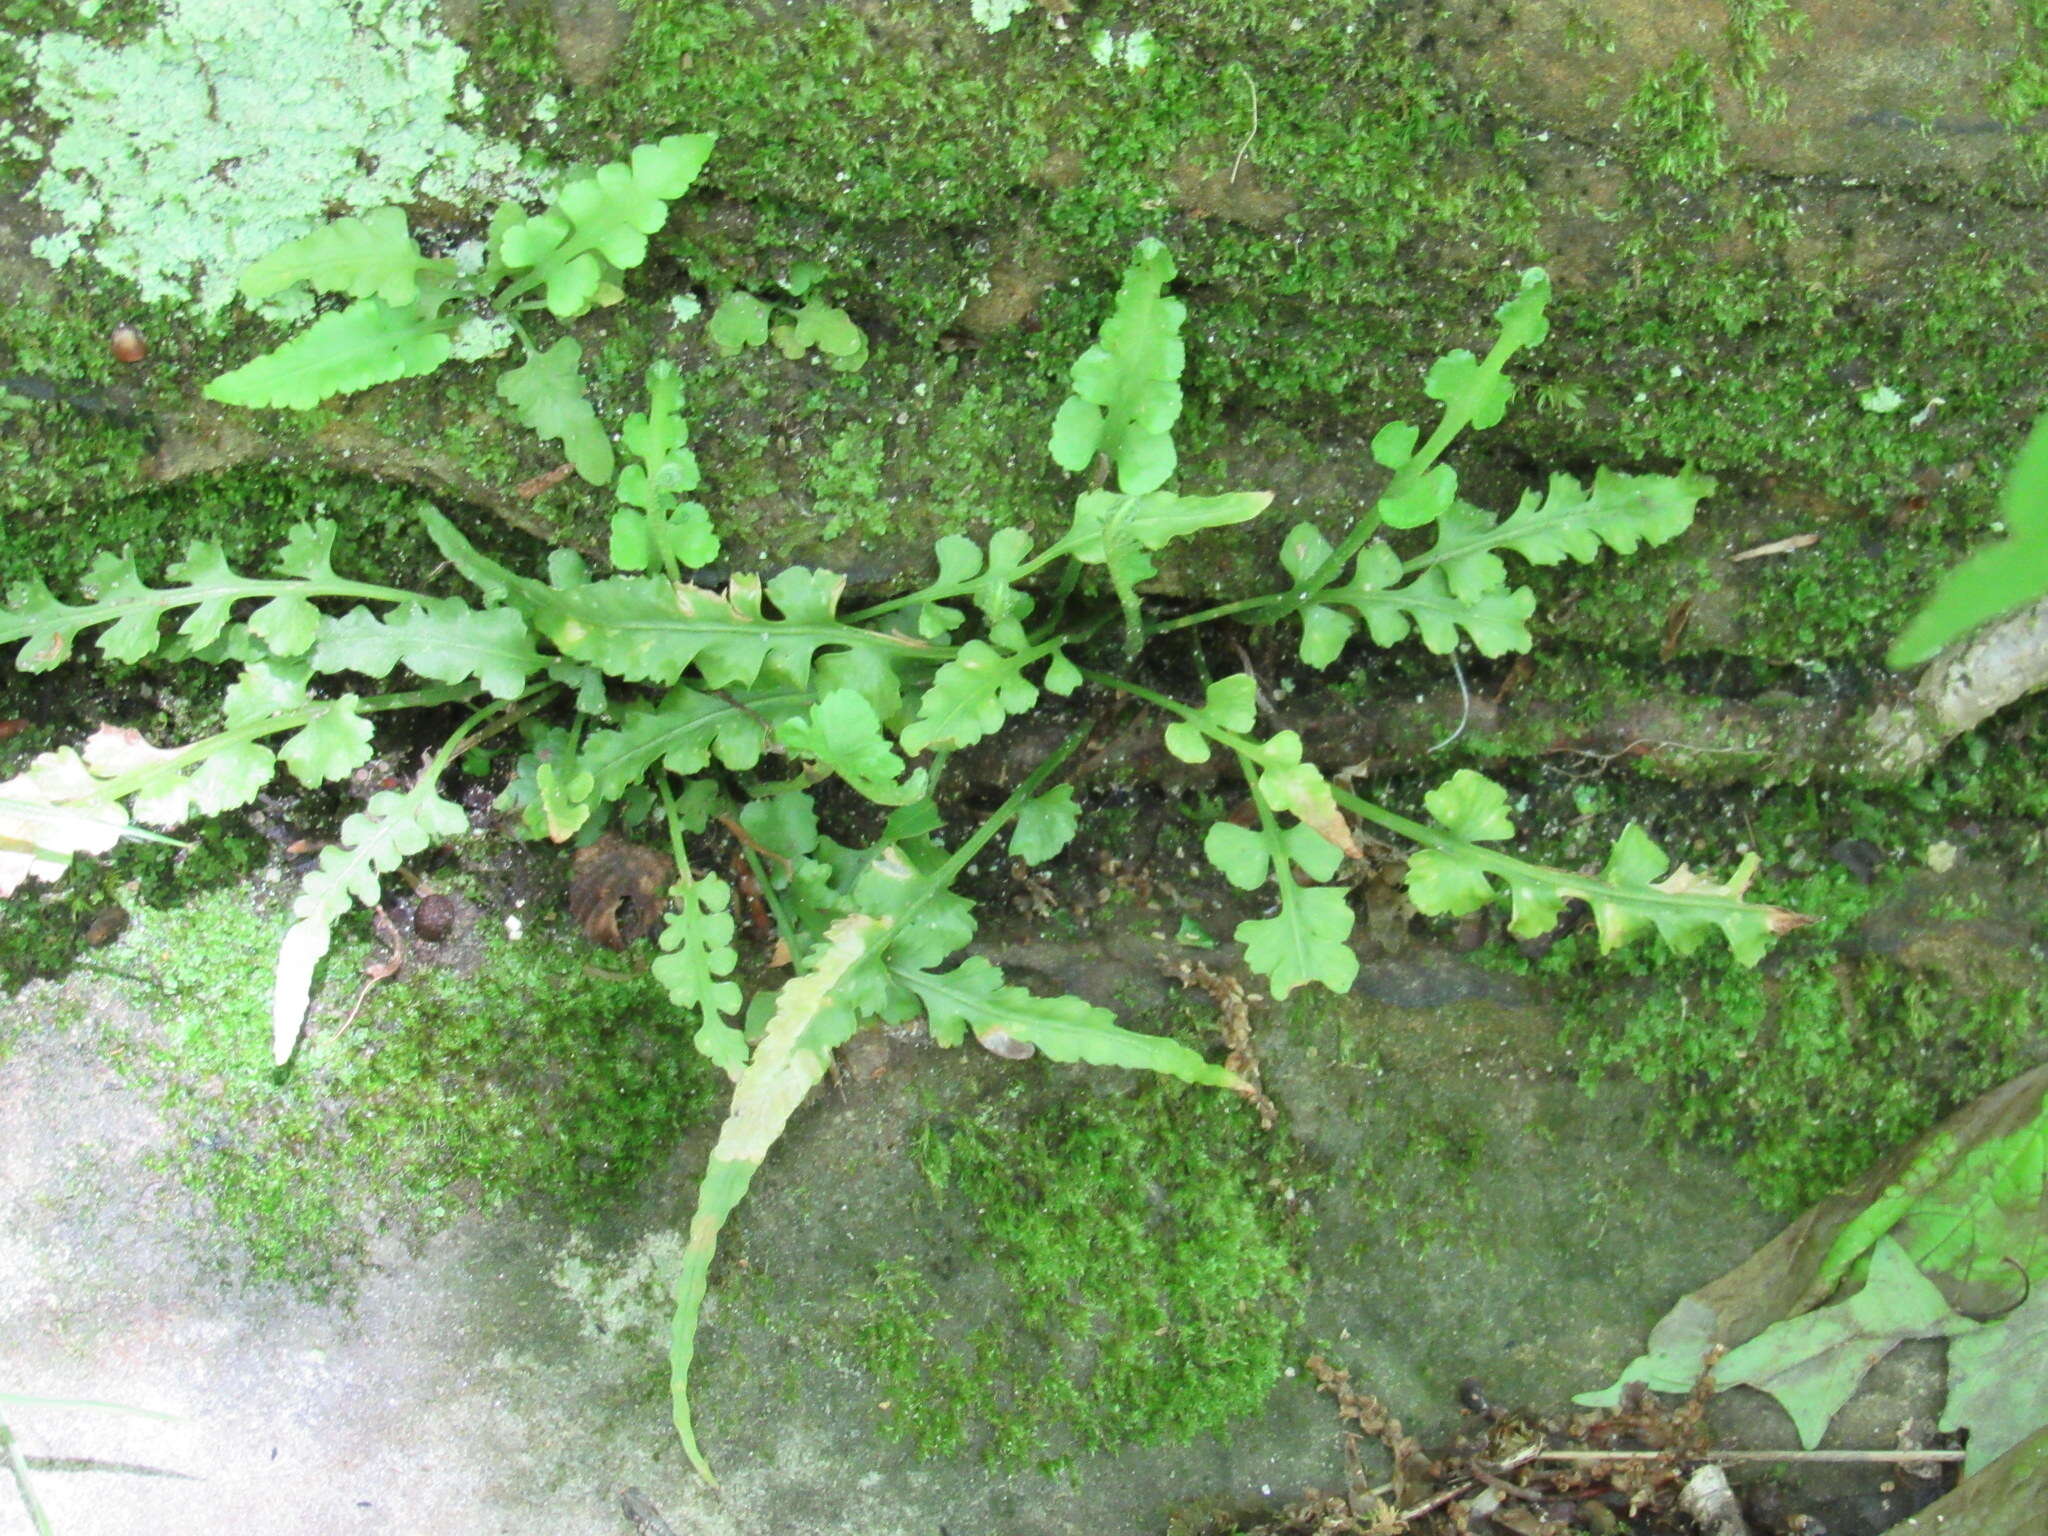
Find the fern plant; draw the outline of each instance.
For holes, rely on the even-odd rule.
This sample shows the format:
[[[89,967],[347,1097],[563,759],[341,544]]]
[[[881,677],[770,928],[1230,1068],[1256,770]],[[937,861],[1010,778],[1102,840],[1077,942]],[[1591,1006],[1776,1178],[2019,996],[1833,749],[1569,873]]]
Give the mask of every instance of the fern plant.
[[[454,356],[457,330],[467,321],[494,316],[519,339],[524,360],[500,375],[496,389],[522,424],[560,446],[571,469],[591,485],[617,486],[610,559],[623,569],[662,568],[671,575],[716,561],[719,544],[702,505],[677,499],[698,484],[681,421],[679,375],[660,363],[648,374],[649,410],[628,420],[621,437],[638,460],[619,472],[612,440],[587,399],[581,377],[582,345],[571,336],[538,346],[522,317],[541,309],[565,321],[622,298],[622,275],[646,259],[648,238],[665,223],[670,204],[690,190],[716,144],[713,134],[680,134],[634,148],[628,157],[566,181],[551,205],[536,215],[506,203],[492,217],[480,265],[465,274],[453,258],[426,256],[396,207],[335,221],[264,256],[241,277],[240,292],[252,304],[296,289],[351,298],[356,302],[325,314],[280,347],[208,382],[202,393],[221,404],[306,410],[334,397],[434,371]]]
[[[197,544],[153,587],[126,556],[103,555],[74,604],[33,583],[12,593],[0,632],[24,671],[56,668],[88,632],[108,658],[194,657],[236,668],[217,733],[168,749],[111,724],[0,785],[0,895],[142,828],[167,828],[246,804],[283,768],[307,786],[344,778],[371,757],[376,717],[400,709],[456,710],[458,721],[409,784],[375,794],[306,878],[281,944],[272,1021],[277,1060],[290,1058],[333,924],[408,857],[470,830],[441,781],[472,741],[516,728],[523,748],[501,804],[530,837],[565,843],[613,826],[651,830],[671,846],[676,872],[653,970],[734,1092],[701,1186],[678,1282],[671,1352],[675,1425],[692,1462],[708,1475],[689,1409],[688,1374],[720,1229],[835,1049],[862,1027],[921,1019],[941,1046],[1002,1036],[1057,1061],[1141,1068],[1244,1093],[1249,1085],[1184,1044],[1129,1030],[1085,1000],[1033,993],[969,950],[977,919],[958,877],[1007,828],[1012,856],[1041,863],[1064,847],[1078,823],[1072,787],[1055,782],[1083,732],[1035,765],[993,816],[949,828],[939,807],[951,757],[1055,696],[1090,687],[1156,707],[1170,752],[1192,762],[1223,752],[1243,773],[1254,821],[1209,828],[1207,858],[1237,888],[1270,891],[1272,913],[1237,926],[1246,964],[1277,997],[1311,983],[1345,991],[1358,973],[1343,860],[1359,853],[1355,820],[1412,840],[1408,891],[1425,914],[1463,913],[1504,897],[1516,933],[1547,930],[1570,898],[1586,901],[1609,948],[1647,932],[1683,951],[1718,931],[1746,963],[1803,918],[1747,899],[1753,857],[1723,881],[1674,870],[1639,827],[1625,831],[1600,875],[1555,870],[1513,856],[1505,790],[1466,770],[1426,797],[1429,822],[1412,821],[1330,781],[1293,731],[1262,732],[1253,677],[1223,677],[1192,703],[1123,677],[1098,631],[1119,628],[1125,657],[1167,632],[1222,619],[1297,627],[1302,662],[1327,668],[1354,637],[1495,655],[1528,647],[1533,595],[1510,584],[1505,555],[1542,565],[1665,541],[1684,529],[1712,484],[1696,474],[1559,476],[1502,518],[1464,502],[1442,453],[1464,432],[1496,424],[1512,394],[1504,366],[1544,334],[1545,276],[1526,272],[1486,357],[1454,351],[1426,379],[1443,415],[1430,435],[1396,422],[1373,444],[1392,481],[1337,544],[1306,522],[1285,535],[1275,590],[1163,619],[1142,600],[1158,552],[1188,535],[1261,517],[1268,492],[1183,493],[1173,487],[1184,313],[1165,248],[1144,243],[1054,422],[1050,450],[1061,468],[1089,478],[1049,545],[1019,527],[938,540],[934,575],[917,589],[847,611],[845,577],[802,566],[709,589],[681,576],[714,537],[699,506],[673,369],[650,370],[648,409],[626,422],[611,575],[557,550],[541,578],[490,560],[439,510],[421,511],[427,533],[471,595],[419,592],[337,574],[329,524],[301,525],[263,574],[235,574],[211,545]],[[565,190],[558,210],[498,232],[504,293],[540,292],[562,313],[591,302],[624,266],[690,157],[677,150]],[[264,264],[262,281],[321,281],[438,336],[432,275],[394,254],[390,222]],[[742,984],[731,888],[708,868],[714,845],[744,861],[771,916],[790,979],[749,996]],[[571,439],[589,431],[576,413],[533,411],[535,428]],[[1101,615],[1068,599],[1092,573],[1115,600]],[[514,371],[566,377],[567,340]],[[844,806],[863,803],[870,835],[843,842]],[[421,686],[371,691],[402,666]],[[1045,578],[1059,578],[1062,601],[1041,609]]]

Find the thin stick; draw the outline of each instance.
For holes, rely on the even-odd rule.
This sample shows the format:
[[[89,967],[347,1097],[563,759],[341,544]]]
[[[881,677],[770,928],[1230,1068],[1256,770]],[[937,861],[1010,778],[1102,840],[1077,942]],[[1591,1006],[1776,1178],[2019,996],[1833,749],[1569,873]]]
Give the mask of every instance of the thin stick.
[[[1475,1490],[1481,1484],[1471,1480],[1463,1480],[1440,1492],[1408,1510],[1399,1512],[1397,1519],[1406,1524],[1435,1509]],[[1540,1454],[1535,1447],[1528,1447],[1498,1465],[1499,1472],[1510,1471],[1540,1458]],[[1382,1490],[1370,1490],[1377,1496]]]
[[[1540,1461],[1593,1462],[1602,1461],[1667,1459],[1677,1461],[1844,1463],[1959,1462],[1968,1454],[1962,1450],[1931,1449],[1927,1450],[1888,1450],[1786,1451],[1736,1450],[1688,1452],[1673,1450],[1549,1450],[1536,1453],[1528,1459]]]
[[[1674,1450],[1546,1450],[1528,1447],[1498,1464],[1493,1473],[1506,1472],[1534,1462],[1650,1461],[1655,1460],[1725,1462],[1880,1463],[1959,1462],[1968,1454],[1961,1450],[1722,1451],[1706,1452],[1682,1452]],[[1474,1481],[1462,1480],[1396,1517],[1407,1523],[1479,1487]],[[1394,1491],[1394,1484],[1389,1483],[1359,1490],[1365,1496],[1383,1498]]]
[[[1256,81],[1247,66],[1239,62],[1235,66],[1244,73],[1250,87],[1251,97],[1251,124],[1248,132],[1236,153],[1229,179],[1231,184],[1235,183],[1245,158],[1257,136],[1259,128],[1259,111]]]

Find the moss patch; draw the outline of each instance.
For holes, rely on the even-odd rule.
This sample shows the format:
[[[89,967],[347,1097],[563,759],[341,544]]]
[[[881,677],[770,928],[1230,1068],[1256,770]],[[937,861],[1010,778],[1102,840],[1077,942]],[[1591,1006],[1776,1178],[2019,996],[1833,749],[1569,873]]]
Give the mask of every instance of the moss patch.
[[[2035,989],[1998,985],[1969,996],[1945,978],[1854,950],[1847,935],[1897,882],[1863,887],[1839,869],[1783,884],[1772,898],[1821,919],[1755,969],[1744,969],[1720,951],[1681,959],[1639,948],[1600,958],[1585,935],[1563,941],[1543,965],[1558,978],[1565,1019],[1562,1036],[1590,1084],[1607,1072],[1625,1072],[1662,1090],[1649,1130],[1731,1149],[1759,1201],[1776,1210],[1794,1211],[1830,1193],[1956,1107],[2021,1071],[2044,1015]]]
[[[1286,1161],[1243,1106],[1200,1091],[1150,1082],[1125,1099],[1078,1098],[1027,1120],[1008,1096],[969,1116],[928,1125],[915,1142],[918,1161],[945,1206],[968,1214],[1000,1279],[1002,1300],[975,1319],[950,1317],[927,1278],[907,1266],[884,1267],[866,1303],[857,1356],[882,1382],[888,1428],[929,1456],[979,1448],[994,1465],[1018,1466],[1136,1442],[1189,1438],[1258,1411],[1289,1360],[1287,1344],[1296,1310],[1299,1230],[1285,1212]]]
[[[1687,50],[1666,71],[1646,78],[1624,107],[1623,122],[1633,132],[1636,160],[1644,174],[1670,180],[1687,187],[1700,187],[1719,179],[1727,168],[1726,134],[1713,93],[1713,70],[1705,59]]]
[[[310,1036],[289,1073],[277,1074],[268,1063],[268,979],[283,918],[239,889],[142,915],[108,962],[139,981],[136,997],[162,1025],[162,1038],[130,1042],[122,1066],[160,1095],[178,1136],[171,1169],[208,1201],[228,1244],[222,1258],[258,1276],[319,1288],[346,1282],[371,1233],[384,1228],[406,1237],[434,1229],[467,1210],[519,1203],[577,1216],[597,1209],[666,1151],[712,1100],[715,1074],[690,1051],[673,1009],[650,979],[595,976],[585,967],[589,952],[552,926],[536,925],[521,942],[488,938],[475,976],[417,967],[369,993],[350,1027],[340,1030],[369,948],[361,934],[336,946]]]

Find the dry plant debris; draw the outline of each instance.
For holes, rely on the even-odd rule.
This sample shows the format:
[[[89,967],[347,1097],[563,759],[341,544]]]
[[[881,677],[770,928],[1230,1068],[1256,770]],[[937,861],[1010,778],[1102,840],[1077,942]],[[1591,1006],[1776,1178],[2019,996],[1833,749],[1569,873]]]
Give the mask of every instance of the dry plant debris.
[[[663,852],[608,834],[575,854],[569,891],[569,909],[585,936],[608,949],[621,950],[654,931],[666,907],[665,893],[677,876],[673,859]]]

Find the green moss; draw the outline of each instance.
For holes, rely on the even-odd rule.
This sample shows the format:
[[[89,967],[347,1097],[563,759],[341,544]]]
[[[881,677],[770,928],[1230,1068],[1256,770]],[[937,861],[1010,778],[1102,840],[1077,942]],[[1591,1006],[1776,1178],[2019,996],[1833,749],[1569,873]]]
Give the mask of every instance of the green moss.
[[[1702,56],[1685,49],[1666,71],[1646,76],[1624,107],[1623,122],[1633,134],[1631,152],[1642,172],[1694,189],[1717,180],[1727,171],[1726,130],[1713,95],[1712,68]]]
[[[1488,1131],[1471,1118],[1426,1108],[1415,1116],[1377,1127],[1379,1133],[1365,1137],[1345,1168],[1344,1177],[1355,1185],[1357,1197],[1372,1216],[1347,1256],[1364,1263],[1384,1262],[1387,1241],[1413,1253],[1468,1234],[1481,1204],[1482,1189],[1474,1181],[1487,1156]],[[1336,1031],[1342,1064],[1363,1067],[1360,1062],[1343,1060],[1343,1053],[1352,1048],[1349,1032]]]
[[[356,1018],[343,1029],[369,948],[359,931],[336,946],[308,1040],[287,1074],[268,1063],[269,976],[284,918],[239,888],[169,909],[145,909],[107,963],[140,980],[137,998],[162,1026],[161,1039],[130,1041],[122,1066],[161,1096],[178,1141],[171,1169],[206,1200],[228,1243],[223,1257],[260,1275],[316,1288],[348,1282],[370,1232],[426,1233],[470,1210],[514,1203],[574,1215],[595,1211],[661,1156],[710,1103],[716,1075],[689,1051],[661,989],[646,978],[593,973],[584,948],[556,926],[536,924],[521,942],[486,936],[474,975],[416,965],[365,995]]]
[[[884,1268],[867,1302],[858,1355],[882,1383],[888,1428],[930,1456],[977,1447],[996,1465],[1016,1466],[1124,1444],[1191,1437],[1257,1411],[1287,1363],[1301,1234],[1284,1209],[1285,1156],[1242,1105],[1195,1090],[1150,1081],[1129,1097],[1076,1099],[1028,1120],[1005,1098],[964,1119],[933,1123],[917,1137],[916,1155],[946,1210],[971,1219],[1001,1289],[979,1325],[947,1316],[928,1280],[903,1267]]]
[[[1727,46],[1726,73],[1752,111],[1762,120],[1782,118],[1787,101],[1783,88],[1766,86],[1763,80],[1775,58],[1779,39],[1795,35],[1808,25],[1808,16],[1790,0],[1730,0],[1724,36]]]
[[[1883,898],[1886,884],[1864,888],[1836,869],[1788,883],[1771,894],[1786,906],[1821,918],[1818,926],[1784,942],[1766,965],[1745,970],[1720,952],[1681,960],[1641,948],[1598,959],[1582,937],[1562,942],[1544,965],[1559,978],[1566,1019],[1563,1038],[1590,1082],[1610,1070],[1628,1073],[1663,1090],[1651,1133],[1675,1134],[1730,1149],[1760,1202],[1790,1212],[1826,1195],[1969,1099],[2005,1080],[2024,1065],[2026,1041],[2041,1020],[2038,998],[2028,989],[1998,988],[1967,997],[1941,979],[1881,958],[1853,955],[1843,942],[1852,924]]]
[[[2020,140],[2023,163],[2037,175],[2048,175],[2048,135],[2043,135],[2036,120],[2048,107],[2048,0],[2021,0],[2015,7],[2015,57],[1989,93],[1992,110],[2008,127],[2030,129]]]
[[[1689,461],[1740,486],[1783,464],[1824,499],[1754,527],[1756,540],[1811,530],[1821,542],[1792,559],[1758,563],[1744,571],[1744,651],[1783,663],[1875,653],[1955,551],[1982,534],[1997,479],[1984,466],[2004,462],[2018,445],[2037,383],[2034,359],[2020,343],[2048,312],[2048,290],[1995,238],[1899,277],[1883,304],[1831,284],[1801,286],[1753,252],[1741,262],[1714,255],[1712,230],[1668,224],[1648,228],[1633,247],[1635,270],[1597,298],[1564,303],[1539,366],[1586,390],[1590,402],[1564,451],[1609,463]],[[1584,599],[1573,611],[1573,631],[1591,637],[1633,627],[1654,631],[1673,602],[1701,592],[1696,536],[1662,555],[1557,576]],[[1857,394],[1880,380],[1900,389],[1914,410],[1879,416],[1860,409]],[[1748,237],[1780,250],[1789,236],[1777,225],[1755,226],[1752,209]],[[1709,502],[1705,515],[1710,526],[1726,503]]]

